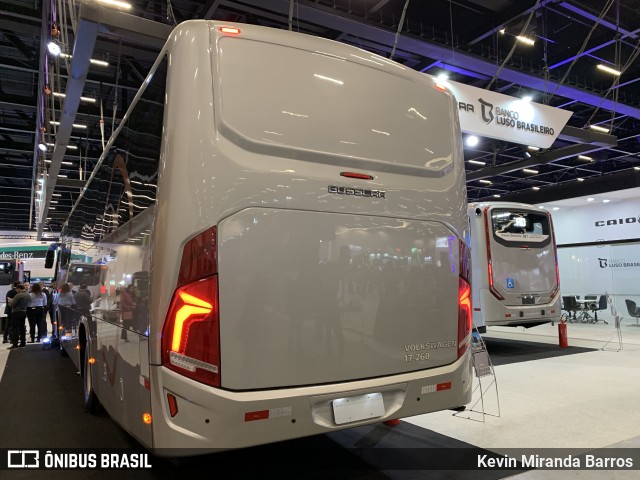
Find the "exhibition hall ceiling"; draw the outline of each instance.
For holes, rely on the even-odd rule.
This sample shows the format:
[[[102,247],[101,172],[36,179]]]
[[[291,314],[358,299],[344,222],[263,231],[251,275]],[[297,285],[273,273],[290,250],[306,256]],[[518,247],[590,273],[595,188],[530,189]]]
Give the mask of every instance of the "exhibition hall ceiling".
[[[640,59],[640,0],[222,0],[197,1],[183,0],[129,0],[131,7],[125,13],[146,19],[149,25],[171,26],[189,19],[213,19],[289,29],[354,45],[434,76],[446,74],[449,80],[519,98],[529,96],[533,102],[571,111],[568,124],[550,148],[537,150],[509,141],[480,137],[474,146],[464,146],[469,201],[498,199],[537,204],[640,187]],[[70,61],[46,55],[53,17],[58,27],[57,39],[65,53],[72,54],[81,1],[0,0],[0,230],[37,231],[38,177],[50,167],[56,139],[56,124],[63,100],[58,94],[66,92]],[[42,230],[58,232],[102,152],[101,117],[107,139],[155,59],[162,42],[145,42],[143,33],[124,28],[100,28],[81,95],[96,102],[81,99],[74,122],[87,128],[72,128]],[[48,151],[37,148],[43,139]],[[46,83],[50,94],[43,94]],[[380,96],[394,95],[381,91]]]

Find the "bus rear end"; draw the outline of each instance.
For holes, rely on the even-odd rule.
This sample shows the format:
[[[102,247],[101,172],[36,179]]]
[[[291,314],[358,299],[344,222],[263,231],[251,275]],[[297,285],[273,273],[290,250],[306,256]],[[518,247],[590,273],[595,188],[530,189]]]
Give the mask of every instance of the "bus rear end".
[[[474,323],[478,326],[518,326],[531,327],[560,320],[561,315],[557,256],[551,215],[547,212],[530,205],[507,202],[481,204],[471,204],[469,209],[472,237],[474,292]]]
[[[246,25],[222,25],[212,22],[186,22],[170,40],[165,145],[158,183],[158,203],[151,281],[151,359],[154,418],[154,449],[179,455],[267,443],[466,405],[471,394],[469,251],[462,240],[467,223],[465,179],[459,128],[454,97],[433,79],[368,52],[315,37]],[[213,72],[212,84],[196,75],[196,71]],[[194,49],[205,34],[211,42]]]

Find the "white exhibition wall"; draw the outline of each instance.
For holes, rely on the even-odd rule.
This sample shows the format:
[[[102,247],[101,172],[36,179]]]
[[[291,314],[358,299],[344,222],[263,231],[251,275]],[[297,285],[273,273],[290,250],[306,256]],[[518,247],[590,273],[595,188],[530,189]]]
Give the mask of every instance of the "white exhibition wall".
[[[558,256],[561,290],[562,296],[573,295],[580,296],[609,293],[613,298],[617,313],[623,316],[625,323],[636,323],[635,319],[629,316],[624,299],[634,300],[640,307],[640,240],[640,201],[639,197],[616,202],[592,204],[588,203],[578,207],[563,207],[552,213],[558,247]],[[624,243],[610,243],[629,240]],[[591,245],[574,245],[591,243]]]

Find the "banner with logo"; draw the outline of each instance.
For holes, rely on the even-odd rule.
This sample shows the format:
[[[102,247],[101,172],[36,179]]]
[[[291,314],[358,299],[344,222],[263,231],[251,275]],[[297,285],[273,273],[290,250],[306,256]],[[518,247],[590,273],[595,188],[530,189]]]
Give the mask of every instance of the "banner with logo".
[[[499,93],[447,80],[446,85],[456,97],[462,132],[483,136],[540,148],[550,148],[571,116],[572,112],[524,100]]]
[[[588,202],[584,199],[584,206],[567,208],[562,207],[556,211],[551,210],[556,237],[557,245],[568,244],[615,241],[640,238],[640,199],[632,199],[602,203],[600,194],[598,201]],[[638,191],[637,196],[640,198],[640,189],[634,189]]]
[[[559,270],[562,295],[603,295],[605,291],[617,298],[617,304],[622,304],[618,308],[624,308],[624,299],[628,298],[636,300],[640,299],[640,292],[638,288],[640,276],[640,244],[604,245],[599,245],[563,248],[558,249]]]

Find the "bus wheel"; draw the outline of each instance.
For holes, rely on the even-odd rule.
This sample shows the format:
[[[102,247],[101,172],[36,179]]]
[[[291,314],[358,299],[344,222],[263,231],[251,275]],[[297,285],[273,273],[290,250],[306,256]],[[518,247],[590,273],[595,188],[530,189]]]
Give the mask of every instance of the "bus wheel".
[[[83,391],[83,399],[85,412],[94,414],[100,412],[100,404],[92,385],[92,378],[89,360],[89,354],[85,348],[82,349],[83,354],[82,363]]]

